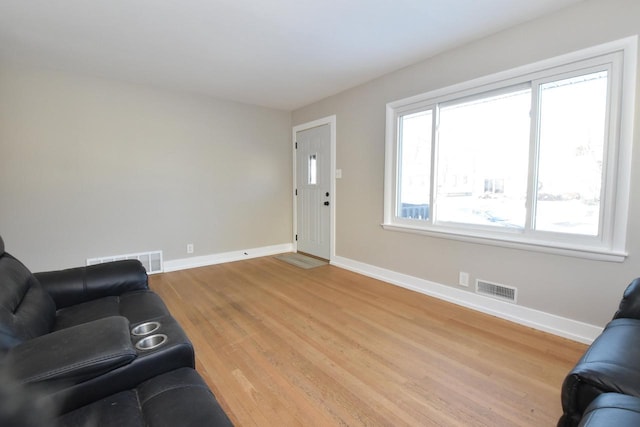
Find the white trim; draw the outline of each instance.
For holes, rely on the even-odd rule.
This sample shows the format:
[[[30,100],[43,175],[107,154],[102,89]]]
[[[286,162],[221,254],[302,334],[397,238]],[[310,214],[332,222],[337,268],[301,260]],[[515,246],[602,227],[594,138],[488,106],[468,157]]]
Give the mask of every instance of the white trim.
[[[293,170],[292,196],[293,200],[293,233],[292,238],[294,249],[297,253],[297,243],[295,238],[297,231],[297,207],[295,191],[296,187],[296,148],[295,148],[297,132],[325,125],[329,125],[330,129],[330,195],[329,199],[330,205],[330,249],[329,260],[331,261],[335,256],[335,237],[336,199],[336,180],[335,176],[336,172],[336,114],[309,122],[294,126],[292,129]]]
[[[634,125],[637,112],[635,110],[638,55],[638,36],[633,36],[614,42],[624,51],[623,75],[620,109],[619,116],[621,121],[618,128],[619,132],[617,138],[621,141],[634,141]],[[617,173],[620,178],[617,183],[616,190],[620,195],[625,193],[626,197],[616,197],[616,208],[614,219],[614,224],[624,224],[624,227],[616,226],[611,236],[614,241],[626,241],[631,188],[632,152],[634,143],[626,144],[617,144]],[[634,112],[628,115],[624,112]]]
[[[443,300],[536,329],[586,344],[591,344],[596,337],[602,332],[603,328],[511,303],[501,301],[463,290],[378,267],[343,257],[334,257],[331,264],[348,270],[417,292]]]
[[[433,237],[494,246],[565,256],[599,261],[614,262],[624,262],[629,253],[625,251],[607,250],[598,250],[591,247],[583,247],[576,245],[561,245],[556,242],[534,242],[530,240],[517,240],[517,235],[511,236],[505,233],[503,236],[497,237],[495,235],[483,234],[477,231],[464,234],[459,230],[452,228],[446,230],[434,230],[401,224],[381,224],[383,229],[394,231],[425,235]]]
[[[289,243],[283,244],[256,248],[201,256],[164,261],[164,272],[169,272],[206,266],[255,258],[274,255],[293,251],[293,244]]]

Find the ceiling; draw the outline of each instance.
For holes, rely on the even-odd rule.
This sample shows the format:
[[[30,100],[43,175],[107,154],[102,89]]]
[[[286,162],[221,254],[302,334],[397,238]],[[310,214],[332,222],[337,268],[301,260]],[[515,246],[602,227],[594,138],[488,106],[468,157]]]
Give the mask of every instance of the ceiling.
[[[287,110],[292,110],[468,42],[566,7],[583,0],[57,0],[1,0],[0,5],[0,61],[12,61],[82,73],[113,79],[205,94],[214,97]]]

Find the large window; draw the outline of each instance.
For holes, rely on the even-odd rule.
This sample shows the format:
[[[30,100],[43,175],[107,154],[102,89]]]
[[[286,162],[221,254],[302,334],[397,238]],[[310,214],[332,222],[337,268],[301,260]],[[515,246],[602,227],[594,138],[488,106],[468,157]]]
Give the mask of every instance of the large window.
[[[459,239],[483,240],[495,244],[509,244],[574,255],[616,260],[624,259],[632,134],[636,39],[632,38],[562,57],[388,104],[385,198],[385,228],[389,229],[437,234]]]

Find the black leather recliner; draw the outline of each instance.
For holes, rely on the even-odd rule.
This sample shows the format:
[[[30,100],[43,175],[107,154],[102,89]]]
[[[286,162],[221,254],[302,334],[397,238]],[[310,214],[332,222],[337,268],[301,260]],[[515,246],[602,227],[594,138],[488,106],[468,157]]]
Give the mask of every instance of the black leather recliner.
[[[170,314],[161,298],[148,287],[146,271],[138,260],[128,260],[52,272],[33,274],[16,258],[5,252],[4,243],[0,237],[0,352],[5,362],[11,364],[13,373],[19,381],[39,387],[46,386],[62,411],[92,402],[117,392],[131,388],[154,376],[182,367],[196,367],[193,346],[180,326]],[[148,336],[131,334],[135,327],[154,321],[159,325],[152,340]],[[157,346],[156,337],[165,341]]]
[[[22,263],[5,251],[4,242],[0,236],[0,372],[8,372],[7,383],[16,383],[23,393],[11,392],[7,396],[22,395],[32,406],[53,408],[54,425],[67,426],[162,426],[177,425],[206,426],[231,425],[215,398],[194,369],[195,361],[192,345],[159,296],[149,289],[146,271],[137,260],[129,260],[51,272],[32,274]]]
[[[608,323],[601,334],[597,337],[565,379],[562,388],[562,400],[563,414],[558,423],[559,427],[577,426],[591,403],[602,394],[611,393],[640,397],[640,277],[631,282],[627,288],[612,321]],[[604,401],[605,406],[614,399],[619,406],[634,399],[607,397]],[[600,418],[590,414],[589,426],[608,424],[596,424],[595,419]],[[596,404],[590,408],[590,413],[597,409],[602,413],[606,412]],[[616,426],[635,425],[640,424],[616,424]]]
[[[0,236],[0,354],[5,353],[11,348],[25,341],[48,333],[95,320],[113,316],[124,316],[132,325],[169,315],[169,311],[158,295],[149,290],[147,282],[147,274],[142,265],[136,260],[128,260],[58,271],[33,274],[19,261],[5,251],[4,242]]]

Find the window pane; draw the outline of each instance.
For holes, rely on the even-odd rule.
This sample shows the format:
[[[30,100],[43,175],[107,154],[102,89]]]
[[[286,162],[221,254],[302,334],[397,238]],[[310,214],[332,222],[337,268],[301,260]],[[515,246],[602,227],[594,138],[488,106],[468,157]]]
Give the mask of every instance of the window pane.
[[[442,107],[440,117],[437,166],[438,170],[437,197],[437,221],[442,221],[516,228],[524,228],[526,217],[526,203],[530,130],[531,89],[519,89]]]
[[[308,163],[308,184],[311,185],[316,185],[317,183],[317,154],[312,154],[309,156]]]
[[[587,235],[598,235],[600,217],[600,199],[603,174],[605,120],[607,97],[607,72],[599,72],[574,78],[548,83],[540,86],[540,139],[537,204],[535,226],[537,230]]]
[[[432,111],[429,110],[400,117],[399,122],[399,154],[398,201],[396,214],[398,217],[425,220],[429,218],[431,159],[432,133]]]

